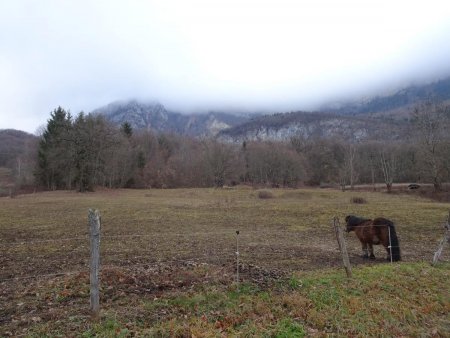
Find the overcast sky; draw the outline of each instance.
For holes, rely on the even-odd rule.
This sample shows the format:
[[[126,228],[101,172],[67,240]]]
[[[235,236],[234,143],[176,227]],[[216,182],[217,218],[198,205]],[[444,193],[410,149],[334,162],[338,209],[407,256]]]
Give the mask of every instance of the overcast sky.
[[[112,101],[129,99],[156,100],[173,110],[191,112],[209,109],[223,109],[280,111],[310,109],[324,102],[344,97],[357,97],[375,92],[385,92],[412,81],[432,80],[450,75],[450,3],[446,0],[409,1],[379,0],[372,1],[300,0],[224,0],[96,1],[0,0],[0,128],[13,128],[34,132],[38,126],[45,124],[50,112],[59,105],[77,114],[81,109],[87,112]]]

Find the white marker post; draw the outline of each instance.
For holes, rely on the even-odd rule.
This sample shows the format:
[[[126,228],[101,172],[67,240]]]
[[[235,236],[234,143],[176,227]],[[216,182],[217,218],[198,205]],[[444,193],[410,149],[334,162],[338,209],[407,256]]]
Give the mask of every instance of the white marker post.
[[[236,283],[239,284],[239,244],[238,240],[239,236],[239,232],[237,229],[236,234]]]

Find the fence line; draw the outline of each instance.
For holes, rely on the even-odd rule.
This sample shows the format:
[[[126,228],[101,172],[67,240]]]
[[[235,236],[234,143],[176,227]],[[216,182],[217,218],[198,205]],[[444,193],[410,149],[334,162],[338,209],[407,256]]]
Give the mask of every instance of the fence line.
[[[235,264],[235,253],[231,252],[231,253],[222,252],[218,254],[214,254],[213,258],[209,258],[206,256],[201,257],[199,256],[187,258],[171,259],[156,259],[153,261],[146,263],[136,263],[121,265],[114,264],[114,265],[109,264],[100,266],[100,271],[110,268],[132,268],[153,266],[157,264],[182,263],[188,265],[192,263],[206,264],[207,265],[212,263],[210,262],[224,264],[231,266]],[[38,274],[0,279],[0,283],[11,281],[31,279],[38,279],[46,277],[65,276],[79,273],[88,272],[88,265],[86,269],[63,272],[59,272],[44,274]],[[248,259],[252,260],[253,257],[244,254],[240,256],[242,261],[239,265],[251,264]],[[274,253],[272,254],[268,253],[263,255],[267,258],[274,257],[280,257],[280,254]],[[134,256],[133,258],[149,258],[149,256]],[[261,255],[257,254],[255,255],[258,257]],[[241,274],[245,274],[245,272],[240,272]],[[116,258],[124,258],[119,256]],[[202,261],[205,259],[206,257],[206,261]]]
[[[233,236],[233,231],[231,230],[215,231],[203,231],[178,233],[170,232],[153,232],[150,234],[132,234],[102,235],[102,239],[110,239],[115,238],[119,239],[124,238],[155,237],[171,235],[172,236],[183,236],[190,235],[188,236],[207,235],[228,235]],[[90,235],[86,234],[82,236],[73,237],[38,240],[11,242],[4,242],[0,241],[0,246],[14,246],[45,243],[60,241],[65,241],[88,240]],[[240,231],[240,235],[250,235],[254,233],[264,234],[264,230],[255,230],[250,229],[246,230]],[[436,234],[436,230],[440,229],[444,226],[442,224],[433,228],[417,229],[422,233],[431,232]],[[369,227],[384,227],[389,226],[386,224],[380,224],[376,225],[357,225],[354,227],[362,228]],[[286,231],[289,232],[296,233],[296,231]]]
[[[84,272],[89,272],[86,270],[76,270],[74,271],[70,271],[53,273],[45,274],[38,274],[23,276],[13,277],[2,279],[0,279],[0,283],[3,283],[9,281],[15,281],[31,279],[38,279],[46,277],[65,276],[76,274]]]
[[[217,235],[228,234],[232,238],[232,231],[226,232],[200,232],[172,233],[170,232],[147,234],[115,235],[106,235],[102,236],[102,239],[109,239],[113,238],[122,239],[120,238],[158,237],[166,235],[179,236],[194,236],[198,234],[211,235]],[[65,241],[88,240],[90,236],[86,235],[87,236],[79,237],[59,238],[43,240],[22,241],[18,242],[4,242],[0,241],[0,247],[7,247],[48,243],[52,242],[56,243],[60,241]],[[437,234],[437,230],[441,229],[442,227],[432,229],[417,229],[421,234],[426,233],[430,233]],[[257,231],[253,230],[247,231],[245,230],[240,232],[240,235],[249,235],[252,233],[264,234],[264,231]],[[358,228],[369,227],[375,227],[377,226],[384,227],[388,225],[372,225],[370,226],[357,226]],[[296,231],[285,231],[291,233],[299,233]]]
[[[217,255],[207,261],[200,261],[206,257],[195,257],[179,259],[165,259],[161,260],[159,259],[146,263],[135,263],[129,264],[128,261],[125,265],[108,264],[100,267],[100,271],[112,268],[129,269],[129,268],[133,269],[137,267],[155,266],[157,264],[182,263],[188,265],[191,263],[197,263],[209,265],[210,264],[226,264],[226,266],[221,269],[236,265],[234,252],[228,254],[224,253],[218,257],[223,259],[217,259]],[[58,272],[45,274],[38,274],[0,279],[0,283],[33,279],[41,279],[47,277],[67,276],[82,273],[88,273],[88,267],[86,264],[86,269],[62,272]],[[261,254],[255,254],[255,258],[250,255],[242,254],[242,250],[240,253],[240,265],[251,264],[254,259],[261,256]],[[278,258],[282,255],[280,254],[268,254],[262,253],[266,259],[271,257]],[[240,275],[249,275],[244,271],[240,271]],[[138,256],[133,258],[145,258],[150,256]],[[334,248],[333,252],[339,252],[339,248]],[[124,257],[116,257],[120,259]],[[84,257],[87,259],[90,257]]]
[[[122,269],[127,268],[131,268],[151,266],[156,264],[179,263],[183,263],[187,265],[191,263],[210,264],[207,262],[196,262],[197,258],[193,258],[189,259],[188,258],[184,259],[173,259],[163,260],[146,263],[138,263],[122,265],[113,265],[109,264],[100,266],[100,271],[107,269],[116,268],[120,268]],[[0,283],[11,281],[15,281],[31,279],[38,279],[47,277],[66,276],[81,273],[89,273],[88,267],[90,266],[86,266],[86,269],[51,273],[41,274],[36,274],[23,276],[19,276],[0,279]],[[228,262],[228,265],[234,265],[234,260],[233,254],[230,254],[228,258],[230,261],[233,260],[232,262]],[[222,262],[218,260],[216,262]],[[149,257],[147,256],[141,256],[144,257]]]
[[[171,232],[167,231],[163,232],[159,232],[153,231],[153,233],[151,234],[127,234],[109,235],[105,235],[101,237],[103,238],[111,238],[120,237],[118,238],[127,237],[150,237],[158,235],[171,235],[178,236],[193,235],[193,236],[201,234],[204,235],[234,235],[234,229],[229,229],[231,230],[215,231],[207,231],[185,232]],[[249,231],[245,231],[245,233],[264,233],[264,231],[258,230],[247,230]]]
[[[0,244],[3,246],[18,246],[27,244],[36,244],[52,242],[67,241],[84,240],[88,240],[89,236],[85,235],[87,236],[81,237],[61,238],[50,239],[46,240],[34,240],[30,241],[14,242],[2,243],[1,241]]]
[[[23,246],[31,244],[31,245],[35,244],[50,243],[67,242],[79,240],[87,240],[90,238],[87,236],[85,237],[61,238],[62,239],[53,239],[33,241],[16,242],[4,243],[0,242],[0,250],[4,247]],[[149,237],[151,236],[142,235],[144,236],[138,235],[134,235],[130,236],[123,236],[126,237]],[[440,236],[441,235],[434,230],[432,232],[430,229],[430,233],[436,234],[436,236]],[[158,247],[156,246],[152,248],[158,249]],[[118,236],[116,237],[119,239],[122,237]],[[423,234],[422,230],[419,234]],[[106,238],[110,238],[111,237],[105,236]],[[190,233],[187,233],[183,235],[186,235]],[[153,236],[155,235],[150,235]]]
[[[241,248],[240,252],[240,256],[247,257],[251,257],[256,256],[266,258],[274,257],[293,256],[297,256],[296,251],[290,250],[283,251],[261,252],[251,253],[249,248]],[[111,251],[104,251],[107,249],[101,249],[101,255],[107,255],[107,258],[123,258],[122,254],[123,255],[131,255],[130,259],[131,258],[144,258],[149,256],[141,254],[145,253],[151,254],[154,250],[118,251],[117,250]],[[197,255],[197,257],[202,258],[206,258],[206,255],[217,257],[235,257],[235,252],[229,253],[225,251],[221,251],[219,252],[207,252],[202,255]],[[77,259],[89,259],[89,252],[87,251],[72,250],[71,252],[86,253],[86,256],[78,256]],[[157,249],[159,254],[165,255],[169,254],[174,256],[174,252],[169,250],[161,251],[156,247],[152,247],[152,249]],[[195,252],[189,250],[181,251],[177,250],[175,254],[188,255]],[[405,244],[401,246],[390,246],[393,248],[404,248]],[[333,248],[327,251],[339,251],[339,249]],[[57,259],[50,262],[60,262]],[[39,256],[40,258],[44,258],[47,256]],[[138,255],[132,255],[134,254],[140,254]]]
[[[163,232],[154,232],[151,234],[130,234],[108,235],[102,235],[102,239],[106,239],[115,238],[119,239],[124,238],[154,237],[158,237],[167,235],[176,236],[184,236],[188,235],[191,236],[195,236],[200,234],[205,235],[223,235],[230,234],[231,237],[233,233],[229,231],[215,232],[200,232],[187,232],[183,233]],[[36,244],[61,241],[84,240],[88,240],[90,235],[84,235],[86,236],[79,237],[59,238],[43,240],[37,240],[14,242],[0,242],[1,246],[15,246],[29,244]],[[244,231],[243,235],[244,234],[257,233],[261,234],[263,231],[254,230]]]
[[[147,263],[143,263],[133,264],[127,263],[130,267],[149,266],[156,264],[181,263],[189,263],[189,261],[208,264],[215,263],[226,263],[232,260],[234,265],[235,253],[230,245],[230,252],[220,251],[222,252],[207,253],[208,255],[175,259],[155,259]],[[230,230],[217,232],[207,231],[179,233],[165,232],[157,232],[150,234],[130,234],[108,235],[102,235],[102,239],[140,238],[157,237],[166,235],[177,236],[182,236],[211,235],[215,235],[219,236],[224,234],[229,235],[230,240],[234,237],[231,227]],[[250,262],[259,257],[266,259],[270,258],[291,257],[295,257],[299,255],[290,255],[289,251],[271,252],[264,252],[256,253],[246,252],[246,248],[241,248],[239,255],[241,260],[244,260],[243,264]],[[102,251],[102,255],[108,255],[108,258],[114,258],[123,259],[122,254],[132,256],[125,258],[132,259],[138,259],[153,258],[141,253],[152,253],[152,249],[158,250],[158,253],[167,254],[174,252],[170,250],[160,251],[159,246],[155,246],[147,251],[140,250],[135,253],[140,253],[141,255],[133,256],[133,251]],[[35,244],[65,241],[88,240],[89,236],[85,235],[81,237],[72,237],[42,240],[14,242],[10,243],[0,243],[0,244],[8,247],[13,246],[21,246],[27,244]],[[4,279],[0,279],[0,283],[8,281],[21,280],[54,276],[62,276],[85,272],[85,270],[75,270],[77,271],[61,272],[13,277]],[[256,233],[264,236],[265,231],[252,230],[248,230],[240,231],[240,236],[250,235]],[[437,228],[431,229],[427,228],[425,232],[429,232],[437,235]],[[195,250],[184,250],[181,254],[195,253]],[[114,265],[114,267],[126,268],[126,266]],[[286,231],[289,233],[298,233],[295,231]],[[388,225],[372,225],[385,227]],[[371,226],[357,226],[360,227],[373,227]],[[392,248],[401,246],[389,246]],[[102,270],[108,266],[99,268]],[[177,255],[181,252],[177,250]],[[53,262],[58,262],[58,259]],[[207,260],[204,262],[200,261]]]
[[[106,264],[101,266],[100,270],[107,269],[119,268],[124,269],[140,267],[145,267],[152,266],[152,264],[150,263],[138,263],[136,264],[126,265]],[[174,259],[176,260],[166,260],[158,262],[154,262],[153,264],[158,263],[182,263],[188,265],[192,264],[193,263],[198,263],[206,265],[210,264],[206,262],[196,262],[195,260],[191,259],[182,259],[178,260]],[[226,263],[230,266],[235,264],[234,260],[231,262],[224,262]],[[232,258],[234,257],[229,257]]]
[[[178,263],[182,263],[188,265],[194,263],[198,263],[207,265],[211,263],[205,262],[198,262],[199,258],[193,258],[189,259],[188,258],[184,259],[174,259],[164,260],[148,263],[139,263],[122,265],[110,264],[102,265],[99,270],[102,271],[109,269],[134,269],[138,267],[151,267],[157,264]],[[86,269],[42,274],[38,274],[22,276],[12,277],[8,278],[0,279],[0,283],[12,281],[17,281],[33,279],[41,279],[47,277],[53,277],[66,276],[78,274],[83,273],[88,273],[88,266],[86,266]],[[235,265],[235,258],[233,254],[231,254],[227,257],[229,262],[225,262],[217,260],[217,263],[225,263],[225,266],[218,270],[222,270],[225,268],[230,267]],[[248,262],[240,262],[240,265],[244,265],[249,264]],[[244,275],[249,274],[241,271],[240,274]]]
[[[110,261],[116,259],[127,259],[131,260],[136,259],[149,259],[149,263],[145,264],[159,263],[182,262],[188,260],[198,261],[202,260],[207,263],[212,262],[221,262],[221,260],[226,260],[235,259],[235,252],[228,252],[225,249],[219,252],[210,252],[198,253],[200,252],[186,250],[182,252],[178,250],[175,254],[173,251],[163,251],[159,250],[158,253],[164,256],[174,256],[185,255],[188,257],[172,258],[160,258],[150,255],[155,250],[142,251],[144,250],[132,251],[101,251],[104,260]],[[304,255],[295,250],[264,252],[254,252],[247,248],[241,248],[239,254],[242,259],[252,261],[258,258],[266,259],[275,258],[281,259],[286,258],[300,257]],[[84,259],[86,265],[89,258],[89,252],[85,250],[85,256],[77,256],[77,259]],[[336,252],[340,250],[331,247],[329,251]],[[57,263],[61,260],[55,259],[49,263]]]
[[[214,264],[221,263],[235,264],[235,252],[228,253],[224,251],[209,256],[206,254],[202,256],[196,255],[198,256],[175,259],[160,259],[145,255],[126,257],[132,259],[143,259],[148,258],[153,260],[146,263],[132,263],[128,262],[124,265],[101,265],[100,270],[108,268],[126,268],[128,266],[132,268],[139,267],[150,266],[158,264],[183,263],[187,265],[190,263],[211,264],[212,261]],[[250,253],[245,251],[239,251],[240,258],[244,261],[240,264],[250,264],[256,258],[260,257],[265,259],[272,258],[293,257],[289,252],[272,252]],[[45,277],[69,275],[88,271],[88,267],[86,264],[86,270],[77,270],[65,272],[58,272],[46,274],[38,274],[0,279],[0,283],[16,280],[35,279]],[[131,254],[132,251],[119,252],[115,251],[116,254]],[[114,255],[107,258],[116,258],[121,259],[126,258],[120,256]],[[339,252],[339,248],[334,248],[332,252]],[[88,259],[90,257],[83,257],[84,259]],[[58,260],[51,261],[57,263]],[[147,251],[150,253],[153,251]],[[167,251],[168,254],[171,251]]]
[[[175,259],[157,259],[153,261],[145,263],[135,263],[129,264],[128,262],[124,265],[110,264],[100,266],[100,271],[110,268],[125,268],[150,267],[158,264],[181,263],[188,265],[192,263],[206,264],[217,263],[225,264],[229,266],[235,265],[235,253],[227,253],[223,252],[218,255],[214,253],[214,258],[199,257],[200,256],[195,257]],[[59,272],[44,274],[38,274],[23,276],[12,277],[3,279],[0,279],[0,283],[11,281],[31,279],[37,279],[46,277],[65,276],[79,273],[88,272],[88,265],[86,269],[63,272]],[[253,259],[262,256],[255,253],[256,257],[251,257],[251,255],[242,254],[240,253],[241,260],[240,265],[251,264]],[[272,254],[268,253],[264,253],[265,258],[275,257],[280,257],[280,254],[274,253]],[[150,256],[135,256],[134,258],[147,258]],[[245,274],[245,272],[240,271],[240,274]],[[207,258],[207,261],[202,261]],[[123,258],[122,256],[117,258]]]

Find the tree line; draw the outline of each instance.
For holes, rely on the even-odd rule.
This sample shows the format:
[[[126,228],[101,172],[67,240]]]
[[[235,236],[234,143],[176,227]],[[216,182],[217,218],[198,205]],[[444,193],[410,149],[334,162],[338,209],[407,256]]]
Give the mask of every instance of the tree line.
[[[296,137],[284,142],[266,141],[246,141],[241,144],[225,143],[213,138],[197,138],[172,134],[157,133],[146,130],[134,130],[128,122],[118,127],[112,124],[102,116],[80,113],[74,117],[60,106],[52,112],[38,143],[34,172],[36,184],[48,190],[75,189],[81,192],[93,190],[97,187],[120,188],[157,188],[206,187],[242,184],[276,187],[297,187],[301,185],[339,185],[344,189],[359,184],[374,184],[383,182],[389,192],[395,182],[420,182],[433,183],[436,190],[441,189],[443,183],[450,180],[450,139],[448,131],[450,116],[449,107],[439,103],[427,102],[416,106],[408,121],[411,130],[409,138],[395,141],[374,140],[356,141],[336,138]]]

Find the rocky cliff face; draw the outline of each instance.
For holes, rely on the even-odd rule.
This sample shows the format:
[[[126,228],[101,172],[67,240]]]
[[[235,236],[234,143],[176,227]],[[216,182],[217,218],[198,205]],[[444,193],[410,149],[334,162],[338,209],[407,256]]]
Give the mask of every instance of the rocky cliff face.
[[[135,101],[114,103],[98,109],[92,113],[102,114],[115,124],[120,125],[125,122],[129,122],[135,130],[144,129],[159,132],[171,132],[183,135],[198,136],[216,136],[221,140],[227,142],[242,142],[246,140],[275,140],[279,141],[288,140],[292,137],[301,137],[305,138],[316,137],[351,139],[355,140],[384,138],[393,139],[401,137],[404,132],[401,121],[394,121],[381,117],[374,118],[367,116],[351,116],[343,114],[298,112],[292,113],[279,113],[265,116],[255,115],[251,118],[224,113],[214,112],[203,114],[196,114],[186,115],[169,111],[162,105],[158,103],[149,103],[145,104]]]
[[[357,141],[368,139],[395,139],[403,137],[406,132],[406,126],[399,122],[388,121],[380,118],[376,119],[365,117],[356,117],[333,114],[314,113],[296,112],[297,113],[279,114],[255,118],[248,122],[238,126],[224,130],[218,133],[219,139],[228,142],[241,142],[250,140],[257,141],[277,140],[279,141],[288,140],[293,137],[312,138],[310,137],[333,138],[338,138]]]
[[[382,95],[363,100],[325,105],[320,110],[328,113],[310,113],[300,112],[269,115],[255,118],[241,125],[220,131],[217,136],[224,141],[233,142],[241,142],[247,140],[287,140],[293,137],[320,137],[331,138],[336,137],[356,141],[366,139],[378,140],[382,139],[393,140],[406,138],[410,130],[410,114],[416,104],[429,100],[450,104],[450,77],[435,82],[403,88],[390,94]]]
[[[120,125],[125,122],[129,122],[134,129],[142,129],[151,130],[159,132],[172,132],[184,135],[199,136],[214,136],[221,131],[237,125],[248,120],[246,117],[227,113],[211,112],[204,114],[193,114],[187,115],[169,111],[161,104],[156,102],[146,103],[142,103],[134,100],[125,102],[116,102],[95,110],[93,114],[101,114],[114,123]]]

